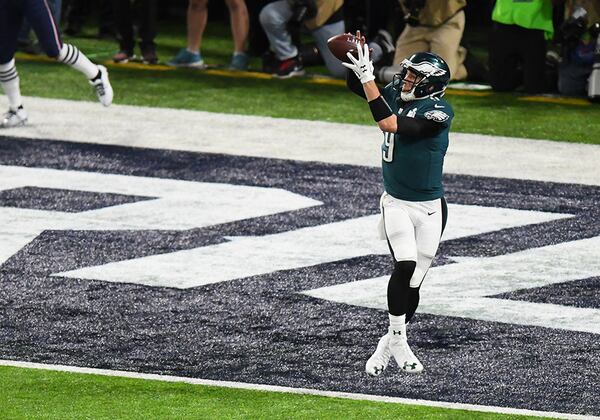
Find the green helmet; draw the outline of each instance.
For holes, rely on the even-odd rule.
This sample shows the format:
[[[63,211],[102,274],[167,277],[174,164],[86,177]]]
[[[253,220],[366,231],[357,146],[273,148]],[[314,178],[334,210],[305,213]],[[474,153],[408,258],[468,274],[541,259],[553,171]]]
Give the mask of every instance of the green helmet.
[[[401,62],[401,71],[395,75],[392,84],[394,88],[399,94],[403,101],[408,101],[430,97],[441,97],[445,92],[445,90],[450,80],[450,70],[446,62],[439,56],[433,53],[427,52],[421,52],[412,55]],[[409,71],[417,76],[414,82],[405,80],[408,72]],[[404,83],[412,83],[412,88],[405,93],[402,89]]]

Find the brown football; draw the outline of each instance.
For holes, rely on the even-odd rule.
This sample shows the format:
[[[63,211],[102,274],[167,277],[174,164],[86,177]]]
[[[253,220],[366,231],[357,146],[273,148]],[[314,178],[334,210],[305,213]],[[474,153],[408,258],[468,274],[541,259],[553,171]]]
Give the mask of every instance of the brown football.
[[[342,61],[349,62],[349,60],[346,54],[348,52],[352,53],[355,57],[357,56],[356,45],[358,41],[362,46],[365,43],[359,38],[352,34],[348,33],[344,33],[332,37],[327,41],[328,47],[332,53],[335,57]]]

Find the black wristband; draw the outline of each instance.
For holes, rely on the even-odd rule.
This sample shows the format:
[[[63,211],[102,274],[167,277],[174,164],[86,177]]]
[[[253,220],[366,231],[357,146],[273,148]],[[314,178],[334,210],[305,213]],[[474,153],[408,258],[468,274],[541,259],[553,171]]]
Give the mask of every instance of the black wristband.
[[[375,121],[378,122],[388,117],[394,115],[384,98],[380,94],[380,96],[373,100],[368,102],[371,112]]]

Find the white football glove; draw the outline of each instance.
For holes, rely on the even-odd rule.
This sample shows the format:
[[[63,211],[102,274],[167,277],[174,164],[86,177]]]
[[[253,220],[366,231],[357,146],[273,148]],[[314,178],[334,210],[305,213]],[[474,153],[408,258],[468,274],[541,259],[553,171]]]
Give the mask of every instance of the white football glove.
[[[351,63],[342,62],[342,65],[354,72],[362,84],[375,80],[373,63],[370,59],[370,54],[368,44],[364,42],[364,48],[357,41],[358,60],[349,52],[346,54]]]

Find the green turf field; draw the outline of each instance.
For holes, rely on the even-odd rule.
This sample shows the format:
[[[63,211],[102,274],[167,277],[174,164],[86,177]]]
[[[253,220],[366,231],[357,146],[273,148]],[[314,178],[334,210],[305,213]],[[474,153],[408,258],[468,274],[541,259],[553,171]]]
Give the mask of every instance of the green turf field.
[[[0,367],[0,417],[7,419],[37,418],[41,419],[104,418],[108,419],[153,418],[240,419],[244,418],[261,419],[340,419],[440,419],[444,418],[461,419],[523,419],[536,417],[505,415],[377,402],[360,401],[337,398],[244,390],[155,381],[6,367]]]
[[[229,113],[365,124],[372,124],[371,116],[363,100],[350,93],[344,86],[312,83],[308,78],[279,80],[249,76],[234,77],[211,74],[197,70],[153,70],[146,67],[132,69],[121,66],[109,66],[115,93],[115,103],[124,104],[180,108]],[[466,96],[449,91],[447,97],[454,107],[456,116],[453,122],[453,131],[519,137],[600,144],[600,105],[591,105],[579,100],[578,104],[531,102],[516,94],[493,94],[486,96]],[[83,100],[94,100],[92,93],[81,75],[65,66],[51,62],[30,60],[20,55],[17,60],[24,95]],[[211,24],[208,28],[202,51],[207,63],[213,65],[227,65],[232,48],[227,27]],[[67,42],[73,43],[97,61],[108,62],[117,47],[115,42],[90,38],[65,38]],[[168,61],[185,42],[183,28],[164,30],[158,38],[158,53],[162,63]],[[260,60],[255,57],[250,64],[256,71],[260,66]]]

